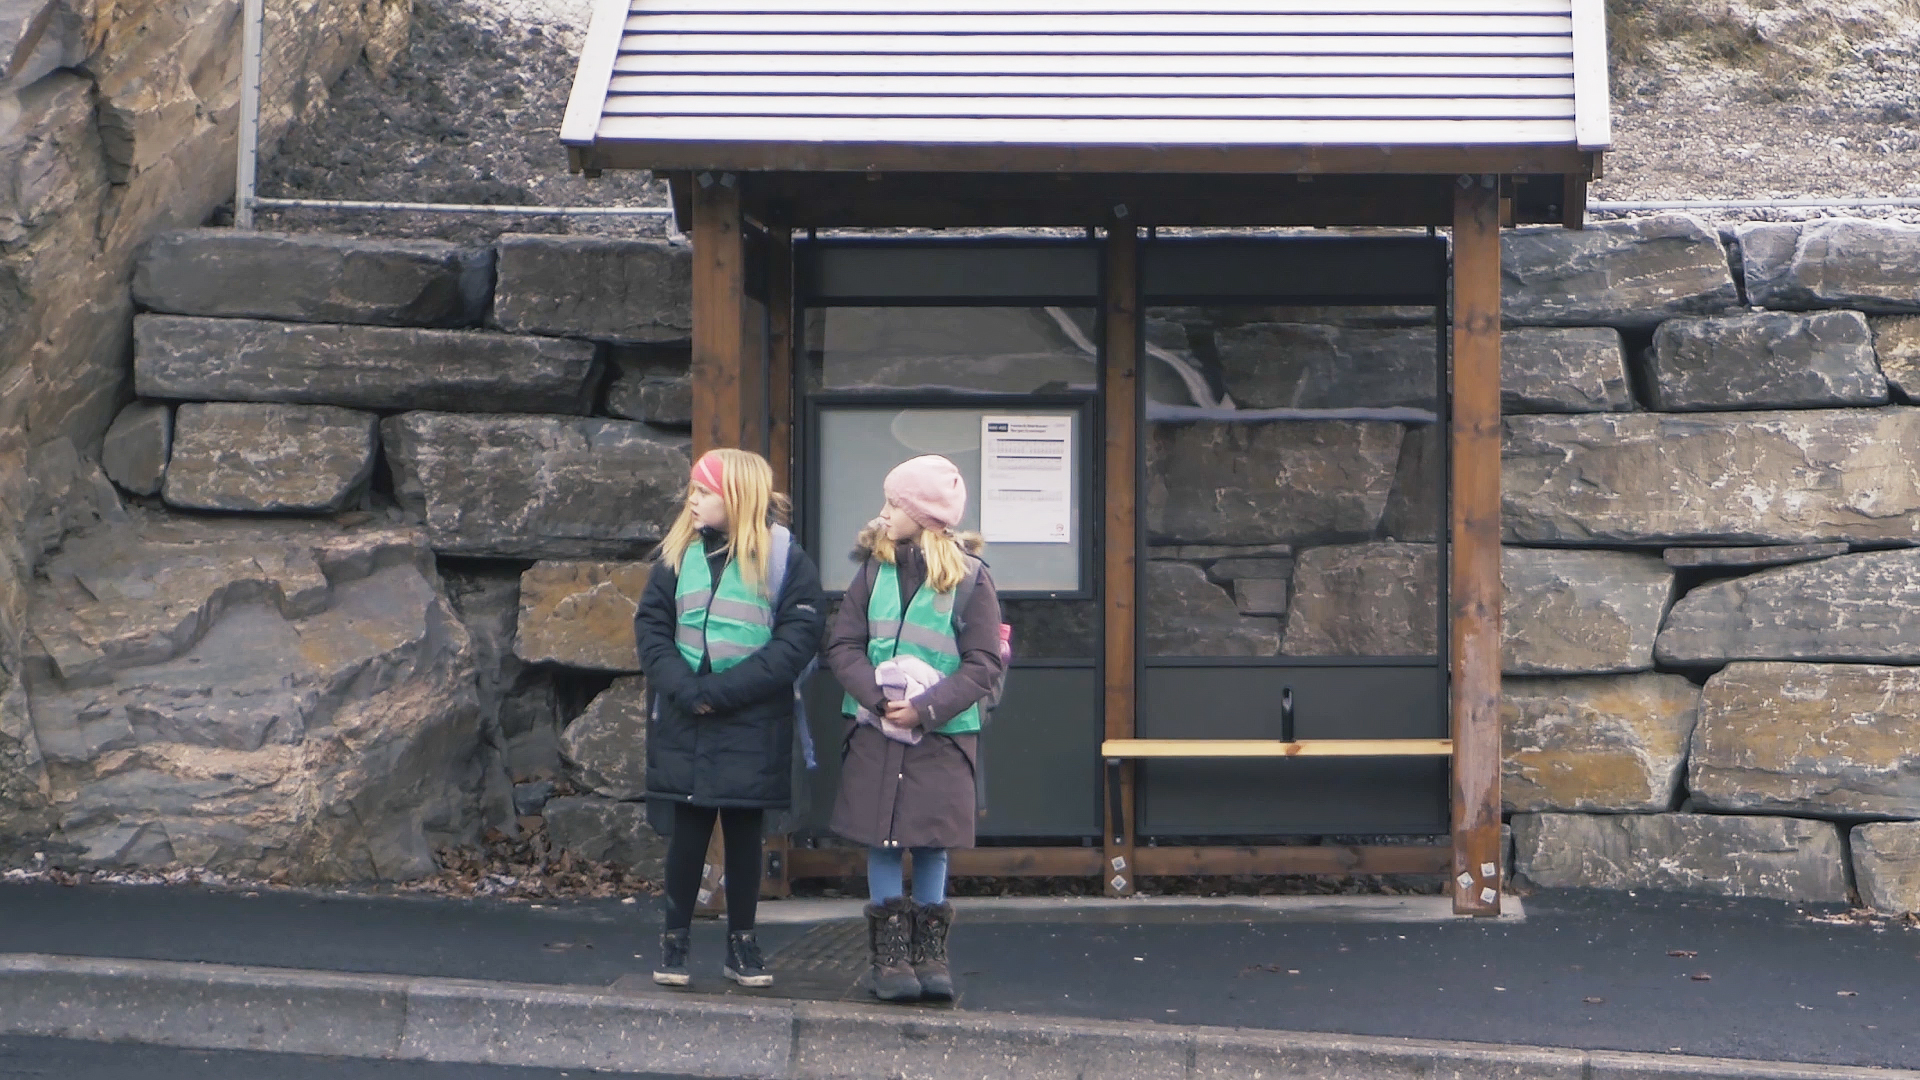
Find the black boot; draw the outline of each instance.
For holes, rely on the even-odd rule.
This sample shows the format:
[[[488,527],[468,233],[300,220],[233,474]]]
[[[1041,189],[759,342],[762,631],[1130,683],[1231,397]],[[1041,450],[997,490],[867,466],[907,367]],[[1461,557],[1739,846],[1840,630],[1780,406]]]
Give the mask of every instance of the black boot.
[[[653,980],[659,985],[682,987],[690,984],[688,961],[690,945],[688,929],[665,930],[661,937],[661,958],[653,973]]]
[[[723,970],[726,977],[744,987],[762,988],[773,986],[773,976],[768,973],[753,931],[729,932],[727,959]]]
[[[869,905],[865,911],[868,920],[871,970],[870,977],[872,991],[881,1001],[896,1002],[917,1001],[921,995],[921,986],[910,961],[913,924],[911,906],[905,897],[895,897],[880,905]]]
[[[948,959],[947,943],[954,916],[954,909],[950,902],[930,905],[915,904],[910,959],[913,970],[920,983],[923,998],[936,1001],[953,1001],[955,994]]]

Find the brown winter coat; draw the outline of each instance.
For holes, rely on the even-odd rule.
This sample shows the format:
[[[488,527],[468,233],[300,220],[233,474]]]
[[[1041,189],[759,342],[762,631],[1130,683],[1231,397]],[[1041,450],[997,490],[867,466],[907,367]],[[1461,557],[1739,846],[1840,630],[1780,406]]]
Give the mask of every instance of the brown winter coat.
[[[919,744],[911,746],[888,739],[875,728],[847,718],[840,787],[830,826],[837,835],[866,846],[965,848],[973,846],[976,820],[975,800],[976,734],[944,736],[933,732],[986,696],[1002,669],[999,634],[1000,606],[991,578],[984,567],[961,620],[961,668],[916,699],[926,733]],[[873,583],[870,561],[853,579],[830,625],[825,648],[828,665],[854,699],[878,715],[886,705],[868,655],[867,614]],[[896,565],[904,607],[925,579],[925,566],[916,545],[901,545]]]

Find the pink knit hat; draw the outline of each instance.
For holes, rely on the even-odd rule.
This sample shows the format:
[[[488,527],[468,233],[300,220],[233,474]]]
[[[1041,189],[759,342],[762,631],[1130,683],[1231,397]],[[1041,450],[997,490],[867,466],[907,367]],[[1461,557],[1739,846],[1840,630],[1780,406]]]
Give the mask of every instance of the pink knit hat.
[[[886,477],[883,488],[886,499],[903,510],[924,529],[951,529],[959,524],[965,513],[967,496],[965,482],[957,467],[947,458],[937,455],[926,455],[908,460],[895,467]]]

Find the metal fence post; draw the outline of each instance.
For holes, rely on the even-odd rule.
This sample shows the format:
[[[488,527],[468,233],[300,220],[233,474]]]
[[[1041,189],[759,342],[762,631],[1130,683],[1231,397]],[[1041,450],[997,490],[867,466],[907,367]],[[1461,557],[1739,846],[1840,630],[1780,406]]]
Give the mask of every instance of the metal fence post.
[[[243,0],[243,56],[238,134],[234,227],[249,230],[254,229],[254,221],[263,37],[264,0]]]

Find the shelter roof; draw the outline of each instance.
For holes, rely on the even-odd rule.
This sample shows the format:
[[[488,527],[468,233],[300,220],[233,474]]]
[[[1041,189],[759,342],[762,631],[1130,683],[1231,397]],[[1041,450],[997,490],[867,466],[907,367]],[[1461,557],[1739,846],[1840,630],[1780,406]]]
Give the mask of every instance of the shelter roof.
[[[1609,142],[1602,0],[950,0],[937,11],[902,0],[600,0],[585,44],[562,134],[575,167],[800,171],[912,170],[922,172],[1421,172],[1585,173]]]

